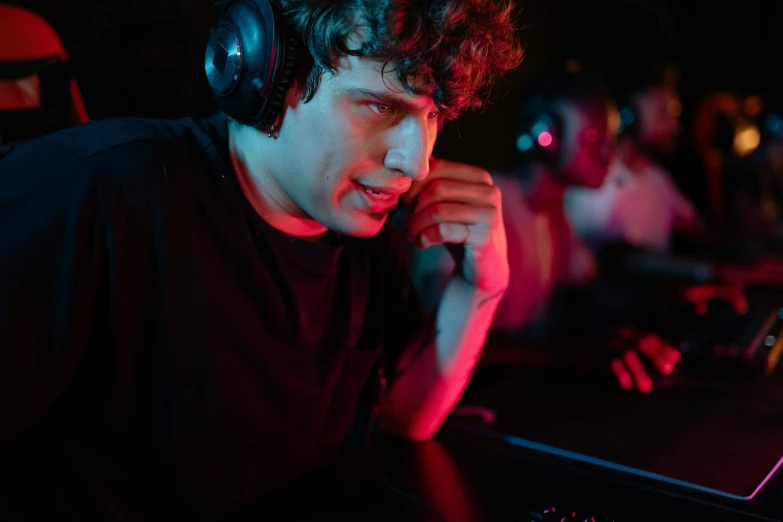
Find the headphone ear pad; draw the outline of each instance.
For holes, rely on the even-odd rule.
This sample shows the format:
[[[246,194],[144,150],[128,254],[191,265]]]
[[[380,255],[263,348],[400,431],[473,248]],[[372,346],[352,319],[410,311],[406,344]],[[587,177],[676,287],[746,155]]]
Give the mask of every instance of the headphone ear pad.
[[[297,40],[290,36],[286,38],[282,56],[281,56],[278,74],[273,84],[272,91],[268,97],[268,106],[264,114],[257,115],[255,126],[262,128],[271,126],[282,110],[285,100],[285,96],[292,83],[295,74],[297,50],[298,46]]]
[[[622,100],[619,111],[620,123],[620,128],[618,134],[622,136],[635,136],[639,127],[637,110],[634,106],[634,104],[626,100]]]

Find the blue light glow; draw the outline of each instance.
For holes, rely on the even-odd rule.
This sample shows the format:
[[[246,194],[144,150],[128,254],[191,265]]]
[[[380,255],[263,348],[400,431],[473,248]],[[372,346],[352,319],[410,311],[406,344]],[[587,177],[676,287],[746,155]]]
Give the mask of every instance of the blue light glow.
[[[534,136],[538,136],[544,132],[548,131],[548,126],[546,122],[540,121],[539,120],[532,128],[532,133]]]
[[[632,124],[635,120],[635,116],[633,112],[630,108],[626,107],[621,110],[619,114],[620,118],[621,128],[625,128]]]
[[[773,134],[778,137],[783,136],[783,118],[776,114],[769,114],[766,119],[766,125],[769,131]]]
[[[516,145],[518,149],[523,152],[529,151],[532,147],[534,143],[533,138],[528,134],[522,134],[517,140]]]

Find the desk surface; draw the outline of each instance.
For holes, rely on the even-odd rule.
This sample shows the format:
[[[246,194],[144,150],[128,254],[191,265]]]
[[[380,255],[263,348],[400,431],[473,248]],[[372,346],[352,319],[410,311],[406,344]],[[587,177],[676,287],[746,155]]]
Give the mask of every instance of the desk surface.
[[[738,501],[542,453],[471,433],[464,429],[478,425],[456,415],[433,441],[417,444],[390,438],[380,438],[373,451],[377,463],[366,453],[358,454],[341,464],[341,468],[327,479],[330,488],[321,488],[319,498],[303,497],[299,491],[285,503],[289,505],[308,501],[318,514],[300,520],[387,520],[488,522],[493,521],[525,522],[540,519],[535,515],[552,506],[577,514],[583,520],[628,522],[783,520],[783,473],[777,473],[751,501]],[[597,403],[580,415],[579,401],[574,404],[570,421],[584,420],[586,424],[581,432],[557,413],[557,404],[569,395],[564,391],[561,397],[548,398],[545,402],[554,406],[550,417],[532,401],[519,400],[517,406],[529,414],[524,418],[543,435],[556,435],[564,445],[594,444],[602,438],[611,443],[613,436],[599,428],[616,422],[617,406],[623,404],[626,412],[637,410],[637,420],[644,419],[645,411],[654,417],[666,401],[666,392],[646,397],[610,392],[603,398],[604,414]],[[462,404],[475,404],[475,400],[505,395],[507,399],[536,388],[535,383],[479,375]],[[676,466],[677,456],[704,437],[706,428],[693,424],[678,427],[682,437],[667,465]],[[696,393],[692,406],[708,410],[709,397],[730,395],[739,400],[744,393],[723,390],[719,393]],[[760,409],[781,418],[783,396],[779,395],[772,404],[748,403],[748,412]],[[668,446],[664,443],[633,455],[630,444],[620,447],[643,465],[645,457]],[[415,496],[416,500],[394,493],[381,482],[379,468],[393,485]],[[748,451],[763,452],[763,444],[776,442],[761,433],[757,444]],[[740,465],[739,452],[727,452],[725,461],[734,466]],[[669,427],[656,435],[665,436],[670,448],[676,429]],[[429,512],[430,507],[440,515],[441,519]],[[628,433],[615,433],[615,439]]]
[[[475,393],[468,393],[463,403],[487,407],[495,413],[497,419],[489,426],[476,416],[457,419],[457,424],[493,435],[516,437],[624,466],[736,497],[750,497],[783,457],[783,380],[770,378],[735,383],[688,380],[656,390],[646,396],[636,393],[622,393],[609,383],[604,386],[591,386],[590,376],[553,374],[540,371],[499,376],[493,383]]]
[[[381,483],[376,466],[366,455],[351,462],[343,470],[349,478],[343,477],[341,498],[330,490],[315,498],[301,495],[285,500],[285,506],[310,509],[310,515],[289,515],[286,520],[357,522],[371,520],[375,521],[522,522],[541,520],[536,516],[554,505],[562,512],[576,512],[579,522],[585,520],[627,522],[689,522],[697,520],[725,522],[783,520],[783,477],[775,477],[765,493],[749,503],[718,501],[712,498],[695,496],[675,488],[667,490],[614,473],[547,457],[539,453],[482,439],[446,428],[434,440],[419,444],[398,440],[383,440],[376,449],[380,466],[391,484],[417,498],[413,499],[392,492]],[[335,477],[331,487],[341,481]]]
[[[289,515],[286,520],[395,521],[517,522],[540,521],[542,511],[554,505],[567,515],[574,511],[583,520],[627,522],[783,520],[783,470],[779,470],[751,500],[737,500],[520,447],[475,432],[482,431],[512,434],[632,466],[662,472],[709,485],[742,491],[770,469],[768,463],[783,456],[783,374],[760,380],[717,383],[685,379],[664,382],[648,396],[621,392],[610,377],[596,383],[595,377],[544,371],[539,368],[526,373],[504,369],[479,369],[460,405],[494,409],[498,419],[489,427],[477,416],[454,415],[434,440],[419,444],[381,436],[372,451],[355,454],[310,484],[309,490],[295,487],[290,494],[276,497],[275,506],[312,514]],[[379,469],[391,484],[416,498],[393,492],[383,481]],[[747,472],[744,482],[721,483],[732,475]],[[776,293],[774,303],[782,302]]]
[[[737,500],[519,447],[475,433],[475,428],[514,433],[574,450],[599,452],[596,456],[618,459],[641,468],[653,468],[712,486],[742,490],[768,472],[771,463],[783,456],[783,374],[764,379],[718,383],[679,377],[663,383],[648,396],[620,392],[610,378],[598,384],[593,377],[548,373],[538,368],[523,376],[518,370],[478,372],[461,404],[465,406],[484,406],[496,411],[497,419],[490,428],[478,417],[454,415],[435,440],[419,445],[393,439],[381,441],[378,448],[382,468],[392,483],[430,505],[445,521],[538,521],[540,512],[555,505],[563,512],[574,512],[583,520],[629,522],[783,520],[783,469],[776,472],[752,500]],[[413,500],[385,492],[354,508],[355,520],[440,520]],[[720,481],[745,471],[747,480],[726,484]],[[776,292],[769,301],[779,305],[782,297]]]

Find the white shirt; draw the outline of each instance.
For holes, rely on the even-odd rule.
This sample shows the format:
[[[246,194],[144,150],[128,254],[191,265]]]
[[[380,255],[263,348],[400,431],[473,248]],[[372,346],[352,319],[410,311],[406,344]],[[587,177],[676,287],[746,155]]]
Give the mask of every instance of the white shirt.
[[[656,251],[667,251],[671,234],[675,228],[695,219],[695,211],[692,205],[681,193],[664,170],[655,164],[648,163],[634,171],[619,159],[613,162],[608,175],[602,187],[596,190],[573,187],[566,190],[565,207],[567,216],[577,234],[588,243],[624,240],[630,244]]]

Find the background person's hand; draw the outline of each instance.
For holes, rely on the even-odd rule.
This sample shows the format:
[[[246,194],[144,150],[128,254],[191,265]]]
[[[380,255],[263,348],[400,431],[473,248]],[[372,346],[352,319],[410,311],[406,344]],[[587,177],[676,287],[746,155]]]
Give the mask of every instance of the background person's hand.
[[[680,351],[668,344],[656,334],[648,334],[640,337],[636,343],[636,348],[627,349],[622,355],[611,360],[610,367],[620,386],[625,390],[637,389],[643,393],[649,392],[653,387],[654,383],[643,364],[640,355],[650,360],[661,375],[672,375],[681,357]]]

